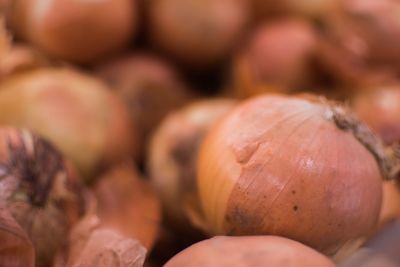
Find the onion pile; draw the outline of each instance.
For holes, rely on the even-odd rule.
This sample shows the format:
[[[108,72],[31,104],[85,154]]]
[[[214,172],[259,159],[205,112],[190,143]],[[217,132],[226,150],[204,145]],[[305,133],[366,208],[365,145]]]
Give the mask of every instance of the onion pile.
[[[79,182],[70,168],[63,160],[60,154],[50,144],[27,131],[10,128],[0,128],[0,201],[7,208],[18,223],[24,230],[34,245],[36,266],[43,267],[49,266],[57,250],[61,248],[73,224],[77,222],[82,213],[82,197]],[[32,256],[28,254],[21,255],[21,260]]]
[[[122,49],[131,39],[137,27],[137,14],[136,0],[109,0],[95,1],[77,0],[73,1],[67,0],[14,0],[11,6],[10,17],[13,28],[17,34],[48,53],[53,56],[78,63],[92,63]]]
[[[216,237],[198,243],[181,252],[166,263],[165,267],[181,267],[185,266],[198,267],[206,266],[211,267],[227,266],[236,267],[252,266],[250,267],[300,267],[305,266],[331,267],[335,266],[329,259],[308,247],[301,244],[295,241],[279,237],[271,236],[256,236],[252,237]]]
[[[6,124],[30,129],[49,139],[57,147],[77,166],[88,182],[94,177],[95,173],[109,164],[134,153],[136,142],[136,132],[132,129],[127,112],[122,102],[117,97],[110,93],[108,88],[100,82],[88,75],[69,69],[39,69],[34,71],[15,75],[0,85],[0,124]]]
[[[195,102],[178,111],[171,113],[161,124],[153,136],[149,149],[148,170],[151,181],[157,190],[161,198],[163,204],[167,222],[169,226],[180,231],[186,230],[190,233],[188,217],[188,212],[197,212],[199,209],[196,181],[196,165],[198,150],[202,140],[210,127],[231,109],[235,106],[235,101],[226,99],[214,99]]]
[[[180,107],[190,98],[190,94],[185,85],[175,70],[169,65],[156,57],[144,53],[125,55],[103,64],[96,68],[97,75],[105,80],[115,91],[127,105],[131,119],[140,136],[139,135],[142,145],[141,149],[143,155],[148,140],[153,131],[165,116],[172,110]]]
[[[198,188],[205,219],[211,233],[216,234],[241,235],[278,235],[299,241],[327,255],[332,255],[338,252],[341,248],[366,236],[374,229],[378,220],[381,205],[383,177],[388,178],[390,164],[386,160],[381,144],[364,125],[358,122],[343,109],[331,103],[310,96],[301,98],[275,95],[265,95],[248,100],[240,105],[209,132],[201,148],[198,164]]]
[[[248,0],[221,0],[217,1],[211,0],[150,0],[147,7],[149,32],[150,38],[154,45],[164,51],[173,58],[182,63],[191,67],[198,68],[210,67],[214,64],[217,64],[228,56],[236,44],[244,34],[251,17],[251,6]]]
[[[259,93],[261,89],[276,88],[276,90],[289,92],[299,90],[311,85],[313,81],[312,72],[312,62],[317,46],[317,37],[315,32],[310,23],[303,20],[297,19],[283,20],[264,24],[255,32],[247,45],[246,45],[235,59],[233,71],[234,86],[239,96],[246,97]],[[267,86],[265,87],[258,87],[259,83]]]

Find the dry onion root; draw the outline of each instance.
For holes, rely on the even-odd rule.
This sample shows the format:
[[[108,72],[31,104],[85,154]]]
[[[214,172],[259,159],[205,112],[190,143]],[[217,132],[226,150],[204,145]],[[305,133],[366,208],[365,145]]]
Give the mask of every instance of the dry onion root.
[[[10,212],[4,207],[0,207],[0,238],[1,242],[0,247],[0,257],[2,266],[13,267],[34,267],[35,262],[34,257],[34,249],[32,244],[30,240],[22,228],[18,224],[12,216]]]
[[[107,82],[124,101],[128,108],[131,119],[139,134],[139,138],[142,144],[141,149],[143,154],[149,138],[153,131],[161,121],[170,111],[179,107],[188,101],[190,94],[176,71],[169,65],[156,57],[149,54],[141,53],[143,54],[128,54],[103,64],[96,68],[96,73]]]
[[[159,230],[161,218],[161,212],[160,203],[158,197],[153,189],[147,181],[141,179],[135,169],[131,164],[122,164],[115,167],[100,177],[93,190],[97,200],[97,215],[99,216],[102,226],[118,229],[120,233],[127,237],[138,240],[150,251],[155,243]]]
[[[366,236],[374,229],[378,220],[381,204],[383,178],[392,179],[396,165],[387,159],[381,144],[366,127],[357,121],[343,109],[325,101],[310,97],[306,98],[266,95],[248,100],[235,109],[210,131],[202,146],[198,163],[198,188],[205,219],[210,231],[215,234],[244,235],[255,235],[268,234],[284,236],[304,243],[328,255],[332,255],[350,243]]]
[[[211,126],[224,115],[233,108],[236,102],[228,99],[214,99],[208,100],[198,101],[170,114],[161,124],[155,133],[150,144],[148,163],[148,171],[152,182],[158,191],[163,204],[166,217],[166,222],[170,227],[181,232],[194,232],[188,220],[188,212],[200,210],[197,196],[196,179],[196,164],[199,147],[203,138]]]
[[[267,89],[288,92],[299,90],[309,86],[313,83],[313,76],[312,61],[316,51],[317,45],[317,36],[311,24],[306,21],[298,19],[287,19],[264,24],[255,31],[249,41],[239,54],[235,57],[233,68],[233,79],[234,87],[239,97],[246,97],[261,93]],[[260,84],[265,86],[261,88]]]
[[[31,129],[50,140],[58,148],[77,166],[87,182],[91,182],[96,172],[110,164],[130,155],[134,154],[136,143],[136,132],[132,129],[126,108],[120,100],[113,95],[105,85],[91,76],[69,69],[56,69],[44,68],[12,76],[0,85],[0,124],[4,124]]]
[[[73,1],[67,0],[13,0],[11,7],[10,15],[13,28],[17,34],[49,54],[59,58],[72,61],[76,63],[92,63],[97,60],[104,58],[126,46],[133,36],[137,27],[137,14],[136,0],[111,0],[95,1],[77,0]]]
[[[63,160],[60,154],[50,144],[27,131],[10,128],[0,128],[0,201],[7,207],[21,227],[25,230],[35,247],[36,261],[36,267],[47,267],[51,263],[56,252],[64,242],[72,225],[78,220],[82,212],[81,207],[82,202],[80,184],[71,169]]]
[[[246,30],[251,17],[251,8],[249,2],[245,0],[221,0],[217,1],[211,0],[150,0],[147,7],[148,16],[149,32],[151,40],[156,46],[165,51],[172,57],[188,66],[195,68],[206,68],[218,63],[226,58],[243,35]]]
[[[219,236],[195,244],[178,254],[166,263],[165,267],[182,267],[186,266],[197,267],[201,267],[205,266],[212,267],[228,266],[235,267],[304,267],[314,266],[323,267],[333,267],[334,265],[330,260],[323,255],[302,244],[292,240],[279,237],[271,236],[235,237],[225,237]]]

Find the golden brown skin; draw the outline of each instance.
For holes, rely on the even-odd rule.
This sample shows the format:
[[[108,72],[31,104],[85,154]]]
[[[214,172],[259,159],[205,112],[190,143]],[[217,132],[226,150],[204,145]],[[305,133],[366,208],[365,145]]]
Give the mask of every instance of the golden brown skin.
[[[195,244],[178,254],[166,263],[165,267],[201,267],[205,266],[212,267],[285,267],[307,267],[311,266],[326,267],[331,267],[336,266],[327,257],[296,241],[274,236],[231,237],[218,236]]]
[[[11,7],[11,20],[13,27],[17,34],[49,54],[55,57],[71,61],[82,64],[92,63],[122,49],[133,38],[137,25],[137,9],[135,0],[107,0],[97,1],[75,0],[14,0]]]
[[[185,231],[189,232],[193,231],[188,220],[188,212],[199,212],[199,206],[196,181],[196,165],[199,147],[203,139],[210,127],[230,110],[234,107],[236,101],[228,99],[207,99],[190,104],[166,117],[154,134],[151,140],[147,165],[151,181],[160,195],[165,210],[166,220],[168,225],[181,232]]]
[[[242,0],[222,0],[218,1],[210,0],[150,0],[147,7],[150,38],[154,45],[162,50],[175,59],[189,66],[197,68],[208,67],[226,58],[243,35],[251,18],[251,7],[248,1]]]
[[[47,267],[51,263],[56,252],[64,243],[70,229],[83,213],[82,206],[83,201],[79,182],[72,170],[63,160],[61,154],[57,151],[46,141],[24,130],[18,130],[11,128],[0,128],[0,202],[7,207],[12,215],[18,223],[26,232],[35,247],[35,267]]]
[[[97,212],[102,226],[115,228],[122,234],[127,237],[139,240],[149,251],[153,247],[159,232],[161,217],[161,213],[160,202],[155,192],[149,183],[141,178],[135,169],[129,164],[122,164],[115,167],[100,177],[94,188],[94,194],[97,200]]]
[[[15,267],[34,267],[35,262],[34,255],[34,249],[32,244],[25,232],[18,224],[13,217],[9,211],[4,207],[0,207],[0,238],[1,242],[0,247],[0,263],[2,266]]]
[[[121,101],[109,91],[108,87],[93,77],[75,70],[64,68],[53,69],[43,68],[13,76],[0,85],[0,124],[4,124],[28,128],[47,138],[69,158],[84,176],[86,182],[90,182],[99,170],[112,163],[135,153],[135,148],[137,144],[136,133],[130,123],[127,111]]]
[[[171,111],[180,107],[190,99],[190,93],[174,68],[166,62],[150,54],[142,53],[124,55],[102,64],[96,68],[95,72],[99,77],[103,78],[116,93],[125,103],[128,108],[129,114],[132,121],[140,136],[141,144],[141,156],[144,156],[148,141],[154,130],[165,116]]]
[[[248,100],[235,109],[210,131],[202,146],[198,163],[198,186],[202,205],[208,225],[213,233],[235,235],[256,235],[267,234],[284,236],[304,243],[326,254],[332,255],[347,243],[369,234],[374,228],[377,222],[381,205],[383,176],[374,157],[361,142],[356,139],[352,132],[339,129],[333,120],[334,113],[328,105],[299,98],[275,95],[265,95]]]

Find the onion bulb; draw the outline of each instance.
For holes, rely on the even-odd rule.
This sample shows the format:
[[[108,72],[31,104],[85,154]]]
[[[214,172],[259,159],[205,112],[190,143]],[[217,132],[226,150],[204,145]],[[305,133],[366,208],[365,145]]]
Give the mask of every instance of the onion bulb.
[[[135,169],[129,164],[123,164],[118,166],[101,176],[99,180],[94,187],[94,193],[98,202],[97,207],[97,213],[100,219],[102,226],[115,228],[122,234],[127,237],[138,240],[150,251],[157,239],[161,218],[161,212],[159,200],[155,192],[147,181],[141,179]]]
[[[0,206],[0,238],[1,242],[0,247],[0,253],[1,265],[9,267],[34,267],[35,260],[34,259],[34,249],[32,244],[30,240],[23,229],[20,227],[11,214],[6,208]]]
[[[176,71],[167,63],[149,54],[141,53],[143,54],[128,54],[105,63],[97,67],[95,72],[109,84],[124,101],[128,108],[131,119],[140,136],[141,144],[142,142],[141,150],[143,155],[149,137],[160,122],[170,111],[183,105],[190,98],[190,94]]]
[[[271,267],[307,267],[311,266],[328,267],[336,266],[327,257],[302,244],[292,240],[280,237],[273,236],[231,237],[218,236],[195,244],[181,252],[166,263],[165,267],[181,267],[185,266],[198,267],[206,266],[211,267],[227,266],[236,267],[262,267],[266,266]]]
[[[51,263],[56,252],[63,244],[72,225],[77,222],[82,212],[82,198],[79,183],[70,166],[65,163],[60,153],[55,150],[49,143],[25,130],[16,130],[12,128],[0,128],[0,200],[9,210],[17,222],[26,232],[35,247],[36,262],[35,266],[40,267],[47,266]]]
[[[191,67],[198,68],[208,67],[219,62],[227,57],[245,32],[250,19],[251,11],[251,7],[248,1],[244,0],[221,0],[217,1],[211,0],[150,0],[147,7],[149,31],[149,36],[154,45],[167,52],[170,56]]]
[[[148,170],[150,178],[160,195],[164,208],[167,224],[177,230],[190,232],[191,228],[187,215],[188,210],[198,211],[199,207],[196,184],[196,164],[199,145],[210,127],[233,107],[236,101],[225,99],[208,100],[198,101],[170,114],[161,124],[153,136],[150,145],[148,163]]]
[[[246,97],[258,94],[260,89],[276,88],[288,92],[303,89],[313,83],[312,59],[317,47],[317,37],[315,32],[310,23],[297,19],[291,19],[289,20],[283,20],[265,24],[259,27],[239,54],[235,57],[233,68],[233,83],[238,95],[242,97]],[[256,86],[260,84],[267,85],[263,87]]]
[[[277,235],[296,240],[328,255],[333,255],[342,247],[367,235],[373,230],[378,220],[382,196],[382,179],[389,178],[390,166],[380,142],[366,127],[356,120],[344,109],[329,102],[312,96],[304,97],[292,97],[276,95],[263,95],[249,100],[240,105],[210,130],[201,148],[198,164],[198,189],[206,223],[211,233],[216,234],[243,235]]]
[[[51,69],[39,69],[13,76],[0,85],[0,124],[6,124],[31,129],[50,140],[77,166],[88,182],[90,182],[98,170],[133,153],[136,140],[135,133],[130,125],[127,112],[122,102],[110,92],[108,88],[100,82],[85,74],[69,69]]]
[[[400,65],[400,54],[397,49],[400,45],[400,23],[399,19],[400,5],[399,1],[395,0],[348,0],[343,2],[343,11],[333,14],[330,19],[325,21],[324,32],[335,45],[345,50],[353,57],[372,68],[380,67],[387,68],[393,68],[394,72]]]
[[[106,0],[98,1],[76,0],[14,0],[11,7],[10,17],[14,31],[20,36],[49,54],[55,57],[72,61],[76,63],[91,63],[119,50],[125,46],[131,39],[137,27],[137,14],[136,0]]]

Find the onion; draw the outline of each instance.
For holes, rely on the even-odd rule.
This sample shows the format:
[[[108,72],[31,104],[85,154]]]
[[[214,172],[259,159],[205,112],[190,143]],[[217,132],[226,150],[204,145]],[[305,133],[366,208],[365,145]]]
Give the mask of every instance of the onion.
[[[236,58],[234,62],[233,72],[234,86],[239,96],[245,97],[260,93],[263,89],[276,88],[281,91],[287,92],[302,89],[313,83],[312,59],[317,46],[317,37],[311,25],[305,21],[297,19],[290,19],[264,24],[257,29],[249,41]],[[264,84],[266,87],[259,87],[258,84]]]
[[[172,67],[165,62],[149,54],[141,53],[143,54],[128,54],[115,59],[100,66],[96,69],[96,73],[108,82],[110,86],[114,88],[116,92],[125,102],[128,108],[132,121],[140,135],[140,140],[142,140],[142,145],[141,149],[143,154],[149,137],[154,130],[168,112],[181,106],[188,101],[190,93],[186,88],[178,74]]]
[[[382,205],[378,227],[378,229],[382,227],[390,221],[400,217],[400,187],[398,183],[390,181],[386,181],[383,185],[383,198]]]
[[[380,143],[368,129],[348,114],[346,110],[324,100],[319,100],[312,96],[305,98],[274,95],[265,95],[248,100],[239,106],[210,131],[201,148],[198,164],[198,188],[205,219],[210,231],[215,234],[244,235],[258,235],[267,234],[283,236],[299,241],[329,255],[333,255],[343,247],[367,235],[374,229],[379,216],[382,194],[382,178],[394,178],[388,174],[393,171]]]
[[[12,128],[0,128],[0,200],[9,210],[17,222],[26,232],[35,247],[36,263],[37,267],[47,266],[51,263],[56,252],[64,242],[70,228],[79,218],[82,212],[81,207],[82,202],[81,191],[78,181],[71,169],[63,160],[60,154],[47,142],[24,130],[16,130]]]
[[[98,267],[142,267],[145,259],[146,250],[138,241],[121,236],[120,234],[112,229],[101,229],[93,231],[91,235],[79,257],[75,263],[70,266],[75,267],[85,267],[89,266]]]
[[[250,19],[250,13],[251,7],[248,1],[244,0],[221,0],[217,1],[209,0],[150,0],[147,9],[148,15],[149,33],[151,41],[158,47],[166,52],[172,57],[185,64],[191,67],[198,68],[208,67],[219,62],[227,57],[245,32]]]
[[[0,257],[2,266],[15,267],[34,267],[34,249],[32,244],[28,237],[21,227],[18,224],[7,209],[3,207],[0,207],[0,240],[2,241],[0,245]]]
[[[326,21],[324,29],[326,34],[334,43],[334,45],[345,49],[349,54],[370,67],[397,68],[400,66],[400,53],[397,52],[400,45],[400,22],[397,17],[400,11],[400,3],[396,0],[383,0],[379,1],[371,0],[349,0],[344,2],[343,12],[337,13]]]
[[[119,165],[103,175],[95,186],[94,191],[98,202],[97,213],[103,226],[117,229],[124,236],[139,240],[148,250],[151,250],[158,235],[161,213],[159,200],[152,188],[147,182],[141,179],[135,169],[131,165]]]
[[[368,90],[364,90],[354,97],[353,102],[353,108],[358,117],[368,124],[383,140],[387,144],[389,145],[393,143],[400,142],[400,87],[396,85],[392,86],[382,86],[375,89]]]
[[[14,0],[11,10],[11,20],[14,30],[22,37],[51,55],[63,59],[72,61],[76,63],[91,63],[121,49],[129,42],[137,27],[137,9],[135,0],[107,0],[97,1],[75,0]]]
[[[52,141],[79,169],[89,183],[92,179],[94,174],[101,168],[133,153],[136,140],[135,133],[132,129],[125,108],[118,98],[111,94],[106,86],[92,77],[70,69],[39,69],[37,70],[14,76],[1,84],[0,89],[0,124],[7,124],[31,129]]]
[[[196,179],[196,164],[198,148],[204,136],[213,123],[219,119],[234,106],[235,101],[226,99],[201,100],[191,104],[178,111],[171,113],[161,124],[153,136],[150,146],[148,162],[148,171],[152,182],[158,191],[163,204],[166,217],[167,224],[180,232],[184,231],[193,232],[187,217],[187,212],[200,210],[197,196]]]
[[[176,267],[185,266],[198,267],[202,266],[215,267],[220,266],[243,267],[247,266],[256,267],[299,267],[306,266],[333,267],[334,265],[329,259],[308,247],[301,244],[295,241],[279,237],[271,236],[235,237],[227,237],[219,236],[198,243],[183,251],[166,263],[165,267]]]

